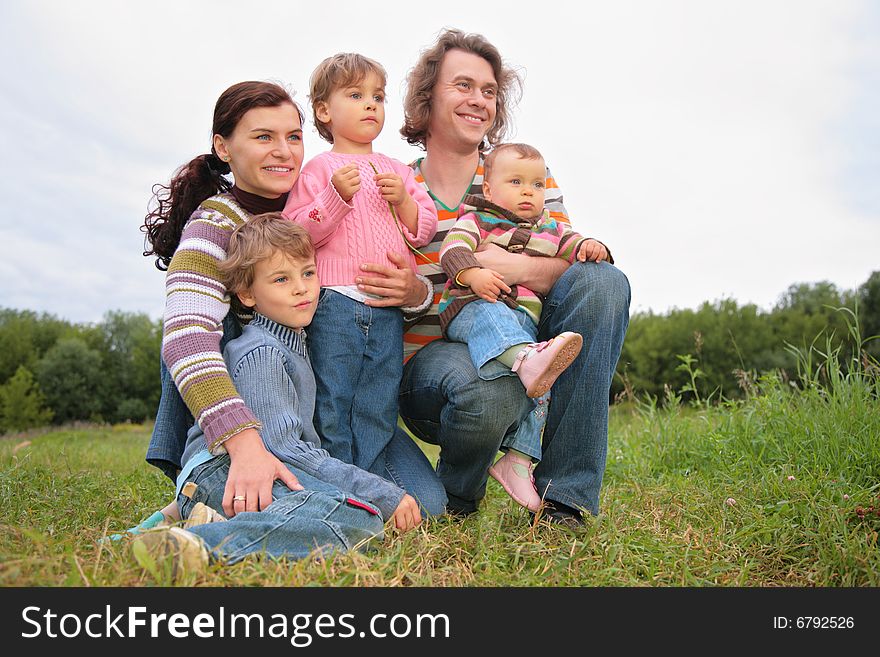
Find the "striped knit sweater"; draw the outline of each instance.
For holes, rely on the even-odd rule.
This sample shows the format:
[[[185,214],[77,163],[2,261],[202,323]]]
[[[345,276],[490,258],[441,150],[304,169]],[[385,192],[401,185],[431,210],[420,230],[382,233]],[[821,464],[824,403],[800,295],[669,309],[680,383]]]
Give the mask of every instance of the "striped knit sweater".
[[[448,232],[442,243],[440,251],[440,264],[448,278],[439,305],[440,325],[444,335],[449,324],[464,305],[479,298],[469,287],[456,284],[455,277],[465,269],[481,266],[474,254],[480,245],[487,243],[498,245],[510,252],[540,257],[560,257],[573,264],[580,246],[586,239],[568,225],[551,218],[549,210],[530,220],[520,218],[514,213],[481,197],[467,195],[462,201],[478,211],[464,213]],[[526,313],[537,326],[540,317],[543,298],[523,285],[511,285],[511,291],[503,301],[509,307]]]
[[[407,325],[404,337],[404,355],[407,360],[422,347],[432,341],[441,337],[439,313],[439,304],[447,279],[439,264],[440,247],[448,232],[457,221],[460,206],[467,195],[482,196],[483,162],[482,157],[479,161],[469,188],[462,199],[453,207],[448,207],[431,194],[438,212],[438,225],[437,232],[430,244],[419,249],[428,259],[417,257],[418,273],[428,278],[434,287],[434,300],[428,312],[418,320]],[[548,169],[545,196],[545,209],[549,209],[551,218],[558,222],[569,223],[563,201],[562,191],[558,186]],[[411,164],[417,182],[430,194],[430,189],[421,172],[421,158]]]
[[[186,404],[204,433],[206,445],[212,454],[223,453],[221,443],[246,428],[260,428],[260,424],[239,396],[231,380],[219,347],[222,334],[222,323],[230,307],[230,295],[219,278],[218,265],[226,256],[230,235],[237,225],[247,221],[250,216],[236,201],[231,194],[221,194],[207,199],[195,211],[184,228],[179,245],[169,266],[166,278],[166,303],[162,355]]]

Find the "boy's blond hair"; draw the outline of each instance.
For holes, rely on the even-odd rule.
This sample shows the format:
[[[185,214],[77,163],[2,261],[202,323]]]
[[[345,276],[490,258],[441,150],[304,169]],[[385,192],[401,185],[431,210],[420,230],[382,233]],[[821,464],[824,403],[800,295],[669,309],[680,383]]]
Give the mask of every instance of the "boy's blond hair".
[[[279,212],[271,212],[253,216],[250,220],[238,226],[231,234],[227,250],[227,257],[217,265],[221,280],[233,296],[250,288],[254,281],[256,265],[280,251],[287,256],[294,259],[305,260],[313,258],[315,254],[315,249],[310,236],[304,228],[286,218]]]
[[[542,154],[534,147],[530,145],[522,143],[505,143],[497,146],[485,156],[483,168],[484,168],[483,177],[484,180],[488,179],[490,171],[498,154],[505,151],[513,149],[519,155],[521,159],[528,159],[530,160],[543,159]]]
[[[310,86],[309,99],[312,106],[314,122],[320,136],[332,144],[334,140],[331,132],[327,125],[318,119],[316,109],[317,105],[322,102],[327,102],[332,92],[337,89],[360,83],[369,73],[373,73],[380,79],[381,85],[384,89],[387,79],[387,74],[383,66],[376,61],[356,53],[338,53],[322,61],[313,72],[310,78]]]

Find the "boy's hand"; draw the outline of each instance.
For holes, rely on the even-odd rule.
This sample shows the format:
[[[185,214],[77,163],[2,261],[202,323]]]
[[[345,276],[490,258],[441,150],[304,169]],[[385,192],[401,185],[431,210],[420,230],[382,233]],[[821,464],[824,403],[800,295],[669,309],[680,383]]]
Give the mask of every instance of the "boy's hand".
[[[498,273],[491,269],[474,267],[466,270],[459,275],[458,280],[462,283],[470,287],[472,291],[484,300],[494,303],[502,294],[505,295],[511,291],[511,288],[505,284],[502,276]]]
[[[595,239],[587,239],[580,247],[577,255],[577,259],[582,262],[588,261],[595,262],[600,262],[607,259],[608,255],[606,247]]]
[[[358,166],[355,164],[349,164],[335,170],[331,178],[331,182],[342,199],[347,203],[351,200],[354,195],[360,188],[360,180]]]
[[[373,178],[379,189],[381,195],[384,200],[391,203],[395,207],[399,206],[412,197],[405,188],[402,177],[394,173],[376,173]]]
[[[407,494],[405,494],[392,516],[395,523],[395,528],[401,532],[405,532],[418,526],[422,520],[418,505],[414,498]]]

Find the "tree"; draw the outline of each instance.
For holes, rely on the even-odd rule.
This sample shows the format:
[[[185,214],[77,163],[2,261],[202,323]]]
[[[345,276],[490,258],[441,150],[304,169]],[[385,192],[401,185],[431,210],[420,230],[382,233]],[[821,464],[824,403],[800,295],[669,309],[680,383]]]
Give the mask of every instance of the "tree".
[[[45,407],[45,399],[31,373],[24,366],[19,366],[14,375],[4,384],[0,388],[0,428],[3,432],[12,431],[19,431],[33,427],[45,425],[52,421],[53,414],[51,410]]]
[[[89,348],[80,338],[65,338],[58,341],[39,362],[36,370],[37,380],[49,406],[53,411],[56,424],[78,420],[97,420],[101,418],[105,374],[102,369],[101,356],[96,350]]]
[[[862,335],[863,340],[875,336],[880,336],[880,271],[875,271],[869,276],[868,280],[858,288],[857,294]],[[880,360],[880,337],[868,342],[866,346],[868,353]]]

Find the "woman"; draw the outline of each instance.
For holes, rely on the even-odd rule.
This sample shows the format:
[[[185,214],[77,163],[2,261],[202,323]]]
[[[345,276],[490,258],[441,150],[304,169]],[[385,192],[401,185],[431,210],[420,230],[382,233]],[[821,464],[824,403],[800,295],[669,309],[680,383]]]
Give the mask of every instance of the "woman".
[[[273,502],[273,483],[277,478],[293,491],[302,489],[292,471],[265,448],[258,431],[259,423],[234,388],[220,351],[226,340],[241,333],[237,321],[229,311],[228,293],[220,280],[217,265],[224,259],[229,236],[235,226],[247,221],[252,214],[282,209],[303,161],[302,113],[285,89],[274,83],[243,82],[226,89],[215,105],[211,153],[197,157],[179,169],[168,186],[158,186],[156,208],[147,216],[144,227],[149,247],[144,255],[157,255],[157,267],[168,271],[166,282],[167,295],[163,344],[163,394],[147,458],[174,478],[194,415],[210,455],[228,453],[230,462],[221,504],[225,516],[264,509]],[[137,527],[135,534],[166,516],[178,519],[176,503],[170,505]],[[198,473],[189,462],[190,478],[198,483]],[[223,176],[229,172],[236,183],[232,184]]]

